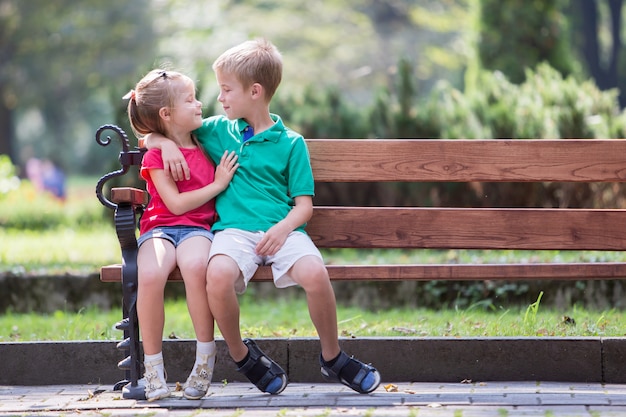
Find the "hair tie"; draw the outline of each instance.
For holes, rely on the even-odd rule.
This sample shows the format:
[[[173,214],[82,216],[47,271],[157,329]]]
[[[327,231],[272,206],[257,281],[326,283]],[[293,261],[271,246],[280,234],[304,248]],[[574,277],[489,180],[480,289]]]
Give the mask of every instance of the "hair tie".
[[[131,100],[135,100],[136,94],[134,89],[131,89],[127,94],[122,97],[125,100],[129,99]]]

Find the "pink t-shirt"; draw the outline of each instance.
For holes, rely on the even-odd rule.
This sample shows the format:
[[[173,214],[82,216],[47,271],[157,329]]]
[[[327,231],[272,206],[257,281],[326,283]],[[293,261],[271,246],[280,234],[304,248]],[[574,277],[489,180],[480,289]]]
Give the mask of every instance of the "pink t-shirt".
[[[142,216],[140,223],[140,235],[158,226],[198,226],[209,230],[216,219],[215,203],[214,198],[197,208],[180,215],[175,215],[169,211],[159,195],[149,173],[149,169],[164,169],[161,153],[160,149],[149,149],[143,157],[140,173],[147,183],[147,190],[151,197],[150,201]],[[180,148],[186,160],[190,170],[190,179],[176,182],[180,193],[201,188],[213,182],[215,175],[215,167],[199,147],[194,149]]]

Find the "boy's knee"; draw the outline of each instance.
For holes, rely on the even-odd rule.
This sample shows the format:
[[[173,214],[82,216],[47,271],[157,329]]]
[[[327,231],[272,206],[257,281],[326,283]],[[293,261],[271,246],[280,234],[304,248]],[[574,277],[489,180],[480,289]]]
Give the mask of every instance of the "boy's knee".
[[[206,273],[207,287],[208,291],[217,287],[223,288],[226,287],[234,287],[234,284],[240,273],[237,264],[230,258],[223,256],[219,256],[211,259]]]
[[[317,292],[333,292],[327,269],[322,262],[314,262],[302,262],[300,265],[296,264],[292,270],[292,276],[294,280],[298,284],[308,293]]]
[[[329,280],[328,272],[324,263],[319,258],[312,256],[306,256],[297,261],[292,268],[293,274],[301,276],[306,276],[316,281],[320,280],[322,281]]]

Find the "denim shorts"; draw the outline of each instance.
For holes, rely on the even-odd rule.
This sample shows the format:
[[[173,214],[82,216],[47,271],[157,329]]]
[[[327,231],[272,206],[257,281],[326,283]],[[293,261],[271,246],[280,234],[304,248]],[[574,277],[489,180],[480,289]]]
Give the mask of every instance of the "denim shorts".
[[[150,230],[139,237],[137,241],[138,245],[139,246],[147,240],[153,238],[161,238],[170,241],[176,248],[186,239],[197,236],[201,236],[205,237],[211,241],[213,241],[214,235],[213,233],[201,227],[193,226],[166,226],[164,227],[156,227]]]

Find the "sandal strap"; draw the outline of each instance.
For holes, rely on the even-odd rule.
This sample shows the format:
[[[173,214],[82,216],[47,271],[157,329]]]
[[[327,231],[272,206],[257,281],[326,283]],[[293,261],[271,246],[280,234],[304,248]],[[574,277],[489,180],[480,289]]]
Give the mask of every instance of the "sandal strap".
[[[342,350],[340,354],[333,366],[327,366],[323,360],[323,358],[320,354],[320,363],[322,367],[322,374],[328,379],[337,381],[360,393],[367,393],[372,391],[373,389],[365,391],[361,386],[364,379],[371,373],[378,374],[378,371],[373,366],[361,362],[348,355]],[[355,376],[349,381],[341,377],[340,373],[345,366],[352,361],[359,365],[359,369]],[[378,386],[378,382],[374,385]]]
[[[286,373],[280,366],[269,358],[256,344],[252,339],[245,339],[244,344],[248,347],[249,353],[249,358],[244,365],[236,370],[240,372],[250,379],[249,373],[256,364],[260,363],[267,369],[263,375],[254,385],[262,391],[265,392],[268,385],[278,377],[285,376],[283,377],[286,381]]]
[[[343,351],[342,350],[332,367],[329,367],[325,366],[326,370],[328,370],[332,371],[332,376],[338,379],[341,371],[348,362],[350,362],[351,358],[349,355],[348,355]],[[322,358],[320,355],[320,359],[322,362]]]

